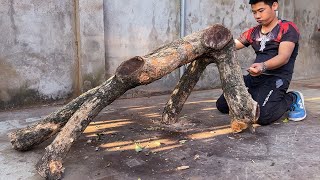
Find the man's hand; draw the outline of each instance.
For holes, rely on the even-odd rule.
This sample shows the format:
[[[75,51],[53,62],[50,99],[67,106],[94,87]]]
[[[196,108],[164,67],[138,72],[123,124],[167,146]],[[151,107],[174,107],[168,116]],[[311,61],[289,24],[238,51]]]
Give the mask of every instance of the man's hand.
[[[251,65],[247,70],[251,76],[258,76],[262,74],[264,67],[263,63],[255,63]]]

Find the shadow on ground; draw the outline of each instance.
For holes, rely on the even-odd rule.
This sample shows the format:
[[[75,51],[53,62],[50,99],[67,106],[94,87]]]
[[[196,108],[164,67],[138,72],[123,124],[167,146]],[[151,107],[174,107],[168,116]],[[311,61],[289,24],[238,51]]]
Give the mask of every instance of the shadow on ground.
[[[305,95],[308,112],[308,118],[301,122],[284,122],[285,117],[270,126],[257,127],[257,132],[253,134],[248,132],[233,135],[229,126],[229,117],[218,112],[215,107],[215,100],[220,95],[221,90],[202,91],[194,92],[187,102],[181,115],[179,124],[169,127],[163,126],[159,123],[163,107],[169,95],[146,98],[128,99],[119,100],[104,109],[91,123],[80,138],[73,146],[66,159],[64,165],[66,169],[64,179],[169,179],[320,179],[320,154],[319,147],[320,141],[319,122],[320,94],[319,87],[316,80],[294,82],[290,88],[301,90]],[[32,151],[23,153],[12,150],[5,134],[11,130],[25,126],[38,120],[59,107],[43,107],[35,109],[20,110],[0,113],[1,133],[0,144],[1,150],[0,159],[3,163],[0,179],[41,179],[35,171],[34,166],[44,153],[43,149],[49,142],[38,147]]]

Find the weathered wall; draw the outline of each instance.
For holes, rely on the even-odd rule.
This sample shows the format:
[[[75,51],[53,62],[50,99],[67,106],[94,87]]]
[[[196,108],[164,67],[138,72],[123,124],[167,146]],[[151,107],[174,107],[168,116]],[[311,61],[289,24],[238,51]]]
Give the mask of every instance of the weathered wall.
[[[0,85],[0,108],[7,106],[16,106],[20,104],[28,104],[36,102],[40,100],[65,98],[73,92],[73,88],[75,72],[75,55],[74,44],[75,40],[73,30],[73,5],[72,1],[59,1],[49,0],[45,1],[39,0],[25,0],[21,1],[11,0],[0,0]]]
[[[184,19],[180,20],[180,10],[181,0],[94,0],[90,1],[82,0],[64,1],[18,0],[0,0],[0,108],[31,104],[35,102],[63,99],[94,87],[113,74],[120,63],[133,56],[146,54],[161,45],[167,43],[180,37],[183,27],[186,35],[216,23],[221,23],[231,30],[235,38],[239,36],[241,32],[256,24],[250,11],[250,6],[247,0],[202,0],[198,1],[186,0],[185,15]],[[295,21],[301,32],[300,51],[295,68],[294,79],[305,79],[320,75],[319,49],[320,45],[320,0],[309,0],[308,3],[298,0],[281,0],[279,14],[281,18]],[[152,94],[156,92],[168,92],[174,87],[179,78],[179,69],[160,80],[147,86],[137,88],[127,93],[130,97],[140,94]],[[210,65],[197,85],[197,89],[207,89],[221,85],[215,65]],[[247,48],[238,52],[238,57],[244,72],[254,59],[254,54],[252,48]]]
[[[79,51],[80,58],[79,62],[80,68],[79,81],[80,79],[80,87],[79,87],[82,91],[86,91],[102,83],[105,79],[105,56],[104,33],[103,5],[103,0],[79,0],[79,10],[77,14],[77,20],[79,24],[78,29],[79,36],[78,41],[80,42]]]
[[[307,1],[295,0],[294,13],[294,17],[293,21],[297,24],[301,33],[300,48],[298,57],[295,65],[295,69],[294,78],[297,79],[303,79],[312,78],[316,76],[319,77],[320,75],[320,30],[319,32],[320,26],[320,0],[309,0]],[[286,0],[287,4],[290,0]]]

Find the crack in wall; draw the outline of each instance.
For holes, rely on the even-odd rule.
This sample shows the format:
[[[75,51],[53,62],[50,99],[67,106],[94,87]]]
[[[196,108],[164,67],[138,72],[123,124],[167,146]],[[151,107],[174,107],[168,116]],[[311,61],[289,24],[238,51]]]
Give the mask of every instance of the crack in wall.
[[[18,28],[17,28],[14,16],[16,12],[15,13],[14,4],[14,0],[11,0],[10,3],[10,7],[8,13],[10,17],[11,25],[12,30],[13,28],[14,36],[14,44],[18,44],[17,36],[18,30]]]

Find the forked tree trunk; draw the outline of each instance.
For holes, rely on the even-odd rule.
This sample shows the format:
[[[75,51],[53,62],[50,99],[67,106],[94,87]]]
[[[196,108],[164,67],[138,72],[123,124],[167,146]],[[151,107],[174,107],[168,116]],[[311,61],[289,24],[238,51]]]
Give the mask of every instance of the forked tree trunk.
[[[60,133],[50,145],[46,149],[45,154],[37,164],[37,169],[40,175],[49,179],[57,179],[61,178],[64,169],[62,165],[63,160],[70,148],[90,122],[104,107],[112,102],[128,90],[137,86],[148,84],[157,80],[170,73],[177,68],[187,63],[191,62],[198,57],[209,52],[208,51],[221,49],[232,39],[230,31],[220,25],[215,25],[205,30],[195,33],[184,38],[162,47],[148,55],[142,57],[138,56],[130,59],[122,63],[116,71],[116,75],[107,83],[100,87],[94,95],[86,100],[78,110],[74,113]]]
[[[116,71],[115,75],[100,86],[82,95],[35,125],[19,130],[10,134],[11,141],[15,149],[20,150],[27,150],[47,139],[55,134],[62,128],[61,132],[47,148],[45,154],[37,164],[37,169],[40,175],[48,179],[57,179],[61,178],[63,171],[63,161],[74,141],[76,141],[80,135],[92,120],[103,108],[111,103],[118,98],[128,90],[137,86],[148,84],[157,80],[170,73],[181,66],[191,62],[198,58],[199,62],[194,62],[188,69],[187,74],[182,78],[180,88],[178,85],[176,100],[181,100],[177,110],[181,111],[182,106],[205,68],[214,59],[218,66],[225,96],[230,107],[230,113],[232,121],[232,126],[234,130],[239,131],[245,128],[257,119],[256,115],[257,105],[251,98],[246,89],[243,82],[239,65],[235,58],[234,49],[231,32],[221,25],[214,25],[214,26],[190,35],[184,38],[164,46],[145,56],[137,56],[126,61],[121,64]],[[211,59],[201,59],[200,56],[208,57]],[[191,82],[186,81],[191,78]]]
[[[123,82],[125,79],[129,89],[139,85],[144,85],[159,79],[182,65],[192,62],[196,58],[204,54],[213,49],[218,50],[223,48],[232,38],[230,31],[221,25],[214,25],[206,29],[198,32],[197,32],[164,46],[145,56],[141,57],[138,56],[124,62],[119,66],[116,72],[116,77],[120,80],[117,82]],[[109,80],[97,87],[85,93],[72,101],[65,106],[53,113],[34,125],[29,126],[25,128],[20,129],[9,134],[10,140],[14,149],[22,151],[29,150],[33,147],[41,143],[56,134],[67,122],[70,118],[81,106],[84,102],[97,93],[97,91],[107,85],[112,79]],[[111,91],[117,91],[116,87]],[[114,97],[107,97],[111,99]]]

